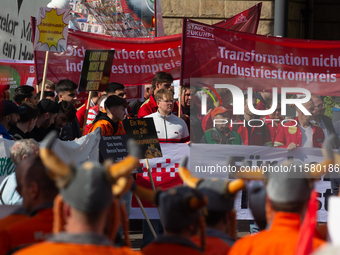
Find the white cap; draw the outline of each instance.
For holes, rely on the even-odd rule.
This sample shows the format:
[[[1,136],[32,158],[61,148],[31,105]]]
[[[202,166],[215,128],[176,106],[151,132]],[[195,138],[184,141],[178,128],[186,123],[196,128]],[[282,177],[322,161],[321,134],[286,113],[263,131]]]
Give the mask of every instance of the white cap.
[[[100,108],[101,107],[105,108],[105,102],[107,99],[106,97],[105,100],[104,98],[100,104]]]
[[[70,9],[71,8],[69,3],[68,0],[52,0],[47,6],[47,7],[52,8],[68,9]]]

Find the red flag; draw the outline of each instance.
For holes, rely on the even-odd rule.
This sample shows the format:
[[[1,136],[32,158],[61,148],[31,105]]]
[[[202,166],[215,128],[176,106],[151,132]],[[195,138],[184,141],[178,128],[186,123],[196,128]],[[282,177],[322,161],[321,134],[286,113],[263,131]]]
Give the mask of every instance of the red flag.
[[[305,215],[304,220],[301,226],[298,239],[297,244],[295,251],[295,255],[308,255],[312,253],[313,249],[313,239],[316,225],[317,209],[317,194],[315,190],[313,190],[310,198],[307,211]]]
[[[261,12],[262,2],[261,2],[250,8],[230,18],[215,24],[212,26],[215,26],[227,29],[244,32],[252,33],[256,34],[258,26]]]

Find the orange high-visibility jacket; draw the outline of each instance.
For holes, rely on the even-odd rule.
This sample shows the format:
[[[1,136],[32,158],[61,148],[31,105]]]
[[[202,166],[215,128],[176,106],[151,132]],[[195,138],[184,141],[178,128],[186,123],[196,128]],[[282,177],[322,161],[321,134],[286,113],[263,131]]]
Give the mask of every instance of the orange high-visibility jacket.
[[[264,230],[258,233],[253,235],[249,235],[238,240],[232,247],[228,255],[236,255],[240,254],[247,255],[264,255],[262,254],[271,255],[283,255],[294,254],[297,244],[299,233],[300,228],[301,220],[299,215],[294,213],[279,212],[275,213],[273,222],[269,230]],[[313,250],[315,250],[326,243],[320,239],[313,237]]]

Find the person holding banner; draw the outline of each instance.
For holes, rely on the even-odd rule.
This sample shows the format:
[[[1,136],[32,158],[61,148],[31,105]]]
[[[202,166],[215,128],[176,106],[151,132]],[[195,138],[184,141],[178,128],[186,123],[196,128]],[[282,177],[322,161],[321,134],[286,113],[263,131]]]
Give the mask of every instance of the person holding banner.
[[[236,131],[241,137],[243,141],[244,145],[268,146],[272,146],[271,136],[270,131],[267,125],[260,119],[249,110],[248,103],[248,98],[246,94],[244,97],[244,115],[239,117],[236,121],[233,122],[233,126],[232,130]],[[253,105],[256,109],[256,102],[254,97],[253,100]],[[262,122],[262,126],[255,125]],[[252,121],[252,126],[250,125],[250,121]]]
[[[312,115],[305,115],[299,108],[297,110],[298,116],[297,118],[287,123],[281,128],[279,130],[275,139],[274,146],[277,147],[287,148],[288,150],[292,150],[298,147],[308,147],[321,148],[323,142],[325,138],[324,133],[321,127],[311,122],[312,118]],[[310,100],[302,105],[313,115],[315,107],[312,100]]]
[[[143,118],[153,118],[155,125],[159,142],[168,143],[182,143],[190,141],[190,136],[187,125],[184,120],[176,116],[172,113],[173,105],[174,105],[173,94],[172,90],[165,89],[161,89],[155,93],[154,98],[157,104],[158,108],[157,112],[146,116]]]
[[[230,130],[229,125],[231,119],[232,109],[227,109],[222,106],[218,106],[212,110],[211,115],[213,122],[214,127],[206,131],[201,139],[201,143],[216,144],[230,144],[243,145],[243,141],[239,134],[235,131]]]
[[[158,109],[158,105],[156,101],[154,96],[158,91],[162,89],[166,89],[171,90],[171,85],[173,81],[173,76],[169,73],[163,72],[159,72],[157,73],[156,73],[152,81],[152,85],[154,93],[155,94],[151,95],[149,99],[145,101],[143,105],[140,108],[138,112],[138,118],[142,118],[153,113],[157,112]],[[175,104],[172,111],[175,114],[179,113],[178,112],[178,108],[177,104]]]

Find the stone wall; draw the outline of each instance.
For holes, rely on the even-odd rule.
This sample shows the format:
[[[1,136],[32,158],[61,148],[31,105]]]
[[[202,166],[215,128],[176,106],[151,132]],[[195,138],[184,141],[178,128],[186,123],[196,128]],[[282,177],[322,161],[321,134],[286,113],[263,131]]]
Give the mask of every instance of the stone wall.
[[[261,1],[240,1],[218,0],[161,0],[165,33],[167,35],[177,34],[182,32],[182,18],[188,18],[211,25],[220,21],[226,18],[229,18],[251,7],[260,2]],[[258,30],[258,34],[267,35],[273,35],[274,5],[274,1],[262,1],[262,10]]]
[[[338,29],[340,22],[340,0],[316,0],[310,1],[313,5],[308,12],[307,0],[286,0],[289,2],[288,7],[288,12],[287,37],[294,38],[328,40],[340,40],[340,29]],[[253,6],[261,1],[251,1],[241,0],[237,1],[225,0],[161,0],[164,26],[166,35],[177,34],[182,32],[182,18],[188,18],[211,25],[224,19],[229,18]],[[274,29],[274,0],[262,1],[262,9],[258,30],[258,34],[265,35],[273,35]],[[312,15],[312,23],[308,24],[308,15]]]

